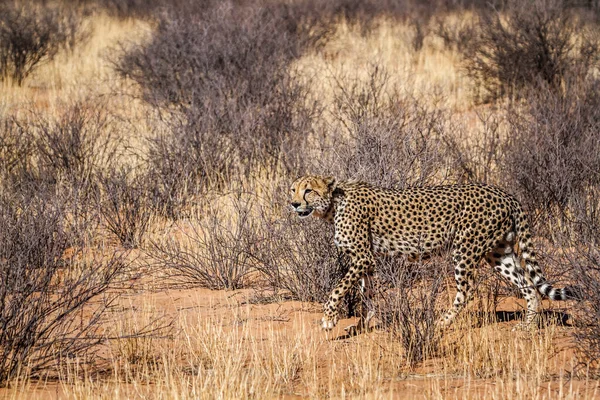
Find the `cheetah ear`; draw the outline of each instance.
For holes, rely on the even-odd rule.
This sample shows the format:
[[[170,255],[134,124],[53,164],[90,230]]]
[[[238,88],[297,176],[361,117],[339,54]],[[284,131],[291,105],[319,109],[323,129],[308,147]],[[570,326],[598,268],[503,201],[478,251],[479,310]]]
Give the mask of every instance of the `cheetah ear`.
[[[337,182],[335,177],[329,176],[328,177],[324,177],[323,180],[327,186],[330,191],[332,191],[335,189]]]

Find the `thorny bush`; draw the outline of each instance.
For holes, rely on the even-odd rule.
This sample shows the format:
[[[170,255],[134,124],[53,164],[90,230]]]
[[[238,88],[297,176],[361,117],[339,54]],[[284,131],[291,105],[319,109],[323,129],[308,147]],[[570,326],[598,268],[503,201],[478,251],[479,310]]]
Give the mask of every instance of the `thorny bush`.
[[[315,158],[315,170],[344,179],[358,179],[384,186],[400,189],[410,186],[422,186],[451,180],[451,159],[447,157],[442,139],[448,134],[449,120],[443,110],[430,108],[418,100],[401,94],[399,90],[390,83],[390,78],[386,71],[373,65],[366,80],[339,78],[333,115],[335,123],[327,128],[330,134],[321,143],[323,154]]]
[[[153,213],[146,182],[140,176],[136,176],[134,171],[125,168],[112,171],[107,175],[100,179],[101,190],[99,204],[100,211],[108,230],[114,234],[125,248],[136,248],[141,245],[144,237],[149,227]]]
[[[388,271],[386,275],[386,284],[380,287],[378,313],[383,326],[388,329],[399,338],[405,351],[405,355],[409,364],[413,365],[437,354],[441,337],[437,322],[440,316],[438,304],[439,295],[443,292],[446,274],[442,273],[428,262],[419,262],[407,264],[401,260],[383,260],[384,265],[379,267],[384,271]],[[393,269],[393,273],[389,273],[390,267]],[[388,284],[392,288],[385,289]]]
[[[44,5],[31,1],[20,2],[14,1],[7,1],[0,5],[0,81],[10,79],[19,86],[23,85],[24,80],[37,68],[44,63],[52,60],[60,50],[72,50],[77,46],[85,42],[89,37],[89,32],[83,24],[82,18],[76,11]]]
[[[100,260],[73,246],[76,236],[71,233],[66,222],[68,210],[58,198],[38,194],[32,197],[16,194],[0,196],[0,276],[2,284],[0,288],[0,387],[18,376],[38,376],[70,358],[77,357],[83,362],[90,362],[97,345],[103,341],[99,323],[116,295],[101,297],[123,274],[127,265],[123,255],[116,254]],[[88,317],[82,318],[84,308]],[[92,305],[94,299],[103,299]]]
[[[479,11],[471,40],[459,48],[462,54],[466,73],[474,80],[477,97],[484,101],[491,101],[504,97],[519,98],[522,90],[528,88],[531,83],[542,82],[555,91],[560,91],[564,81],[574,75],[585,77],[598,65],[599,49],[598,42],[590,35],[575,14],[576,10],[568,8],[568,2],[563,0],[539,0],[524,2],[510,0],[500,9],[481,8]]]
[[[239,289],[245,286],[254,263],[251,255],[256,244],[256,230],[251,204],[242,198],[232,198],[231,202],[232,214],[213,208],[205,208],[206,216],[202,218],[193,218],[177,221],[174,230],[165,238],[152,241],[148,250],[148,254],[154,264],[160,266],[161,271],[170,280],[185,287],[201,287],[213,289]]]
[[[144,44],[121,47],[121,58],[115,61],[116,71],[141,86],[143,99],[158,109],[166,126],[152,141],[149,159],[150,172],[159,181],[154,191],[159,202],[167,205],[167,216],[177,218],[187,199],[210,188],[220,189],[235,176],[246,176],[258,167],[272,172],[281,165],[288,170],[298,161],[284,156],[295,153],[284,150],[300,146],[303,135],[311,129],[310,123],[319,110],[310,100],[306,87],[299,82],[290,69],[291,62],[318,43],[326,32],[318,20],[309,14],[295,15],[293,5],[249,6],[235,6],[228,1],[211,9],[187,14],[173,11],[162,14],[156,32]]]
[[[528,93],[526,105],[518,109],[510,107],[507,114],[509,127],[509,132],[506,143],[502,150],[502,171],[515,185],[515,191],[530,210],[540,210],[547,216],[554,216],[554,218],[543,218],[548,222],[557,221],[563,226],[569,220],[576,201],[586,198],[586,194],[600,186],[600,142],[597,137],[600,127],[600,97],[598,93],[598,81],[589,81],[580,86],[570,86],[565,94],[557,94],[543,86]]]

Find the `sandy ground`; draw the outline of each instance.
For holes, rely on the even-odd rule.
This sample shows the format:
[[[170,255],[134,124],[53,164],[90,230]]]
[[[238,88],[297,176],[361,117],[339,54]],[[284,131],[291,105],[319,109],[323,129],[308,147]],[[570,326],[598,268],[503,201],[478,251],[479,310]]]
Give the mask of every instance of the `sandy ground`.
[[[157,352],[164,351],[165,347],[195,332],[200,336],[207,333],[206,326],[216,327],[213,333],[224,338],[239,337],[254,351],[269,353],[277,350],[279,345],[285,350],[291,341],[314,347],[311,351],[316,360],[318,374],[326,375],[332,358],[342,363],[361,358],[359,352],[371,352],[374,346],[389,343],[389,334],[378,329],[355,337],[349,337],[343,328],[355,322],[353,318],[341,320],[334,330],[328,333],[319,330],[320,308],[318,304],[284,301],[267,304],[257,303],[257,295],[253,290],[215,291],[201,289],[163,291],[152,293],[134,293],[123,298],[118,312],[111,325],[119,326],[119,319],[126,319],[171,321],[174,326],[169,340],[157,340],[153,342]],[[448,399],[528,398],[600,398],[600,382],[581,378],[569,380],[566,374],[574,360],[573,343],[568,334],[570,327],[556,327],[548,357],[550,364],[547,368],[546,379],[529,381],[518,377],[506,380],[506,375],[476,377],[447,370],[454,362],[461,363],[460,359],[452,360],[450,355],[427,361],[422,365],[411,369],[398,368],[400,372],[377,380],[377,387],[363,387],[360,394],[342,394],[339,398]],[[54,381],[29,383],[23,388],[16,387],[0,389],[0,398],[62,399],[73,398],[179,398],[164,392],[153,393],[151,381],[142,390],[137,383],[118,382],[118,391],[109,377],[107,383],[83,390],[81,382],[67,383]],[[459,328],[452,328],[446,333],[448,341],[464,340],[484,330],[505,332],[508,338],[516,321],[507,321],[474,328],[466,332]],[[272,397],[288,399],[315,398],[315,393],[302,382],[292,382]],[[502,311],[518,310],[518,300],[508,298],[501,306]],[[111,342],[102,354],[112,353],[114,359],[118,346]],[[332,353],[344,353],[346,358],[336,358]],[[206,327],[197,331],[189,327],[197,325]],[[517,332],[512,340],[520,340]],[[336,368],[345,368],[340,364]]]

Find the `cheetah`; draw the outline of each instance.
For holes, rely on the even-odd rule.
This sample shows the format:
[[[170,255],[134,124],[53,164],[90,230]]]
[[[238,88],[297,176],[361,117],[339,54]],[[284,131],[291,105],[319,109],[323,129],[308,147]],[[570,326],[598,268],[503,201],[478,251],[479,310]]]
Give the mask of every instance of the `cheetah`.
[[[457,291],[453,304],[437,323],[442,327],[450,325],[472,296],[477,265],[483,258],[501,275],[518,287],[527,304],[525,318],[520,327],[530,326],[536,317],[540,303],[540,294],[554,300],[577,299],[575,288],[555,288],[547,282],[536,260],[526,215],[518,201],[500,188],[483,184],[472,184],[409,188],[402,190],[387,189],[359,181],[340,181],[332,177],[308,175],[295,180],[291,188],[291,207],[300,218],[314,216],[333,223],[335,228],[334,241],[339,250],[350,257],[351,262],[348,271],[332,292],[324,306],[322,329],[330,330],[337,324],[339,303],[351,287],[360,280],[364,299],[357,326],[348,327],[359,331],[366,330],[374,313],[369,303],[376,255],[405,255],[412,260],[428,256],[443,248],[450,248],[454,268]]]

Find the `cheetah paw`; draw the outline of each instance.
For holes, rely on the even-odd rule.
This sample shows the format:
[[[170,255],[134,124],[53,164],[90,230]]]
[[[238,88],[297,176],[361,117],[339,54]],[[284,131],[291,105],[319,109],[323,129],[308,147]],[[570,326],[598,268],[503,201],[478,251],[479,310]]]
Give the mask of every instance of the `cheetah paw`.
[[[521,322],[517,324],[512,328],[512,332],[527,331],[534,329],[535,324],[534,324],[530,322],[529,323],[525,322]]]
[[[338,313],[336,305],[329,301],[324,306],[324,312],[322,320],[322,328],[327,331],[333,329],[337,323],[338,319]]]
[[[335,320],[331,320],[326,318],[327,317],[323,317],[322,320],[322,329],[326,330],[327,331],[331,330],[336,324]]]

